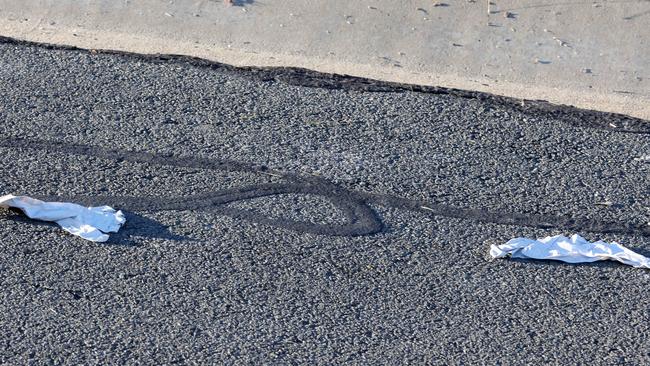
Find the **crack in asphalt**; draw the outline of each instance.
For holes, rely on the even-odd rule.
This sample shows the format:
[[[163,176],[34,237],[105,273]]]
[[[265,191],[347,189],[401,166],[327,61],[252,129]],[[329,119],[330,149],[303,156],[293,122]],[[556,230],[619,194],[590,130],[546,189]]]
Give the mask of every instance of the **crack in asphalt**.
[[[222,190],[217,190],[189,196],[167,198],[157,197],[91,196],[72,196],[66,197],[42,196],[38,197],[47,200],[74,200],[87,204],[96,204],[100,202],[110,202],[115,207],[128,211],[171,211],[200,210],[214,212],[258,223],[305,233],[338,236],[360,236],[381,233],[385,226],[370,205],[372,204],[433,215],[491,223],[542,228],[557,228],[602,233],[614,233],[650,236],[650,225],[636,226],[630,223],[600,221],[582,218],[500,212],[481,209],[461,208],[448,205],[381,194],[348,190],[321,177],[300,175],[276,171],[262,165],[235,161],[193,157],[180,157],[164,154],[112,149],[72,143],[21,138],[0,138],[0,147],[19,149],[39,150],[55,153],[65,153],[118,161],[125,161],[153,165],[201,169],[278,175],[287,181],[282,183],[267,183]],[[227,203],[283,194],[314,195],[328,200],[346,216],[347,224],[305,222],[282,218],[274,219],[257,212],[227,207]]]

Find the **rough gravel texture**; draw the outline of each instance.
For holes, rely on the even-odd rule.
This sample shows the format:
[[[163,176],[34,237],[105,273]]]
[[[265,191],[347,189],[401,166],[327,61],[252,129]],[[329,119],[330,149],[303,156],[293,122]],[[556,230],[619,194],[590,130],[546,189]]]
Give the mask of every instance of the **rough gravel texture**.
[[[650,164],[641,157],[650,155],[650,133],[637,123],[635,133],[571,123],[554,112],[527,110],[489,99],[401,90],[372,92],[349,88],[320,88],[292,85],[270,78],[247,76],[247,72],[131,56],[54,49],[0,42],[0,164],[0,193],[97,199],[113,206],[112,197],[137,197],[157,202],[255,185],[282,184],[290,174],[332,183],[355,199],[363,196],[382,227],[376,234],[350,236],[321,235],[253,219],[264,215],[274,220],[314,222],[325,226],[345,224],[346,217],[328,195],[276,194],[225,203],[211,212],[194,199],[171,210],[126,209],[128,223],[108,244],[93,244],[70,236],[53,225],[33,222],[12,211],[0,211],[0,364],[331,364],[340,363],[365,364],[650,364],[650,309],[647,298],[650,272],[612,263],[573,265],[559,263],[487,259],[488,246],[514,237],[580,233],[589,239],[615,240],[645,255],[650,255]],[[264,168],[237,171],[141,162],[12,145],[17,139],[82,145],[165,156],[235,161]],[[630,229],[613,233],[604,228],[585,232],[556,226],[506,225],[468,209],[466,217],[406,208],[405,200],[390,205],[375,198],[386,194],[418,203],[514,214],[559,216],[598,223],[617,223]],[[605,114],[600,120],[614,125],[630,123]]]

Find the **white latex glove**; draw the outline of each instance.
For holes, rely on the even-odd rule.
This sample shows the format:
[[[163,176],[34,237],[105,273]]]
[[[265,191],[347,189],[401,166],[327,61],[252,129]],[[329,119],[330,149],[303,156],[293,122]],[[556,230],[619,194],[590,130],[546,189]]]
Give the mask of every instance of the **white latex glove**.
[[[614,260],[634,267],[650,269],[650,259],[632,251],[615,242],[609,243],[601,241],[590,242],[575,233],[571,238],[559,235],[536,240],[525,238],[515,238],[502,245],[491,245],[490,254],[493,258],[501,258],[509,256],[513,258],[559,260],[570,263],[580,263],[604,260]]]
[[[38,220],[55,222],[68,232],[84,239],[96,242],[106,242],[110,236],[104,233],[117,232],[125,221],[125,217],[121,211],[116,211],[112,208],[108,206],[94,207],[84,207],[73,203],[53,202],[46,202],[25,196],[21,196],[5,195],[0,198],[0,207],[7,208],[12,207],[20,209],[29,217]]]

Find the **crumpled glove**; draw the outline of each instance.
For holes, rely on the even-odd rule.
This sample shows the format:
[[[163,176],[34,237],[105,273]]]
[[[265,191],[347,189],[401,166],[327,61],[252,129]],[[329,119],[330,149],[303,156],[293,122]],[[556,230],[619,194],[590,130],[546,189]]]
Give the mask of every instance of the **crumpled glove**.
[[[77,204],[60,202],[46,202],[26,196],[21,196],[5,195],[0,198],[0,207],[7,208],[11,207],[21,209],[28,217],[39,220],[56,222],[63,230],[87,240],[95,242],[104,242],[109,239],[109,235],[105,233],[117,232],[126,220],[122,211],[116,211],[112,208],[108,206],[92,207],[84,207]]]
[[[515,238],[502,245],[491,245],[490,254],[493,258],[513,257],[511,258],[535,259],[558,260],[570,263],[581,263],[608,260],[617,261],[638,268],[650,269],[650,259],[632,251],[615,242],[609,243],[602,241],[590,242],[575,233],[571,238],[559,235],[536,240],[525,238]]]

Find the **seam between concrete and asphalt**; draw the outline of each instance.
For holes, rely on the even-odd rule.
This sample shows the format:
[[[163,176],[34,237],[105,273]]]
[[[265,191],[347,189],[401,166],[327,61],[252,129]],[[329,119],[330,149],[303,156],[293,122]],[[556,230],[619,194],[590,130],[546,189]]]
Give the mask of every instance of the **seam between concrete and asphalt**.
[[[421,85],[384,81],[332,73],[325,73],[302,68],[290,67],[275,67],[235,66],[197,57],[172,54],[141,54],[124,51],[95,49],[89,50],[72,46],[34,42],[0,36],[0,43],[33,46],[51,49],[64,50],[75,50],[93,53],[116,54],[149,61],[174,61],[191,65],[216,69],[227,69],[247,77],[251,77],[262,80],[269,80],[274,79],[291,85],[332,89],[338,89],[383,92],[399,92],[406,91],[439,94],[447,94],[463,98],[485,100],[489,100],[496,105],[505,105],[516,110],[531,113],[542,113],[571,125],[636,134],[650,134],[650,125],[647,120],[630,116],[623,114],[584,109],[566,105],[557,105],[544,100],[534,100],[506,97],[484,92],[434,86]]]
[[[219,1],[200,0],[192,3],[146,1],[130,2],[88,1],[81,5],[72,1],[0,1],[0,35],[29,41],[67,45],[88,49],[107,49],[147,54],[181,54],[238,66],[279,67],[297,67],[328,73],[344,74],[385,81],[479,91],[519,99],[538,100],[650,119],[650,35],[644,20],[650,13],[650,2],[645,0],[539,4],[533,1],[491,1],[486,10],[486,3],[473,1],[447,3],[416,0],[403,5],[384,0],[348,3],[344,1],[312,2],[277,1],[272,4],[258,1],[234,1],[236,6],[229,6]]]

